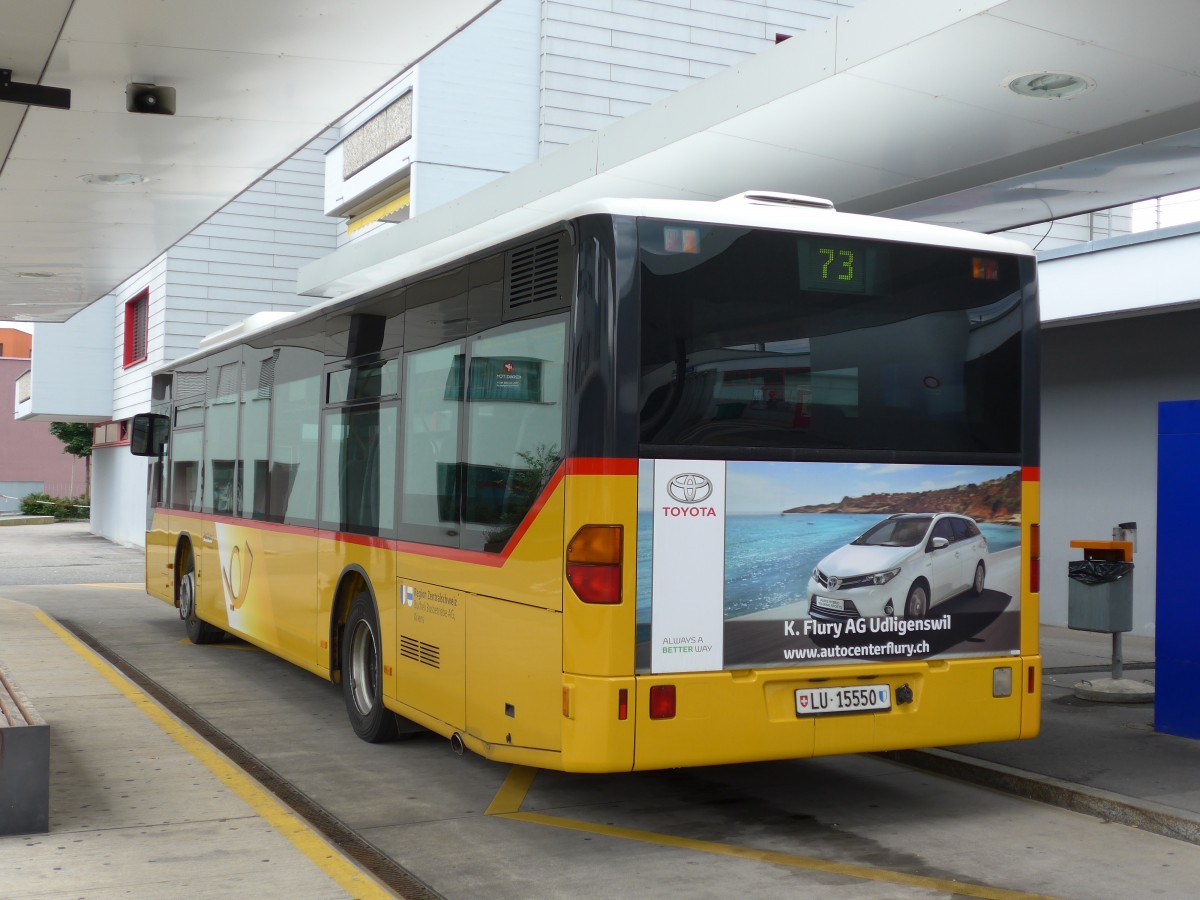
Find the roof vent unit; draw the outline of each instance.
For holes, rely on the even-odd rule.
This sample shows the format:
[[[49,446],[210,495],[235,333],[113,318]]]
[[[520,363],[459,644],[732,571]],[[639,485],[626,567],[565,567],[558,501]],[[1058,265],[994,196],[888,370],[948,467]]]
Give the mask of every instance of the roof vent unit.
[[[737,202],[764,205],[801,207],[834,211],[834,204],[827,199],[803,195],[765,191],[750,191],[733,196],[718,202]]]
[[[246,319],[236,322],[202,338],[199,343],[199,349],[203,350],[267,326],[292,315],[290,311],[262,311],[251,315]]]

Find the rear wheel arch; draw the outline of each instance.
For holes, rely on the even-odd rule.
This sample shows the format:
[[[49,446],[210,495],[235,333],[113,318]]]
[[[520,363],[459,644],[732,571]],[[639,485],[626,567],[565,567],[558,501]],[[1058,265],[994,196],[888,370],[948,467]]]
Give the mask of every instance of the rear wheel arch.
[[[221,642],[225,636],[224,630],[200,619],[197,609],[199,598],[197,592],[197,558],[189,536],[183,536],[176,546],[175,583],[174,598],[180,617],[184,622],[188,638],[194,644],[211,644]]]
[[[387,708],[384,698],[384,670],[379,612],[373,593],[368,590],[359,590],[351,600],[340,640],[340,659],[339,666],[343,697],[352,727],[360,738],[371,743],[395,740],[399,735],[397,715]]]
[[[190,557],[195,567],[197,558],[189,533],[183,531],[180,535],[176,545],[174,557],[173,598],[175,607],[178,609],[180,605],[180,599],[179,590],[181,581],[185,574],[184,567],[186,560]]]
[[[342,635],[351,605],[356,596],[364,592],[368,594],[378,616],[378,600],[372,584],[364,570],[356,565],[351,565],[344,570],[338,580],[331,607],[328,636],[330,651],[330,680],[336,683],[341,683],[342,653]]]

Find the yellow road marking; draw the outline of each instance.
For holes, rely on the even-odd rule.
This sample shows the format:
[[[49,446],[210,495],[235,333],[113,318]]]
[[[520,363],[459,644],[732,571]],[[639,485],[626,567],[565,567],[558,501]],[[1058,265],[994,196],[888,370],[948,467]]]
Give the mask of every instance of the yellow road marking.
[[[395,894],[385,888],[341,854],[321,835],[243,772],[167,712],[45,613],[35,609],[34,614],[40,622],[72,649],[155,724],[202,764],[249,806],[252,810],[282,835],[349,894],[359,898],[394,898]]]
[[[518,813],[527,793],[531,786],[536,770],[523,766],[513,766],[501,787],[486,810],[484,815],[504,816]]]
[[[871,881],[895,884],[986,900],[1056,900],[1049,896],[883,869],[843,863],[800,855],[687,838],[530,812],[522,812],[520,808],[533,781],[535,770],[515,765],[486,811],[487,815],[569,830],[769,863]]]

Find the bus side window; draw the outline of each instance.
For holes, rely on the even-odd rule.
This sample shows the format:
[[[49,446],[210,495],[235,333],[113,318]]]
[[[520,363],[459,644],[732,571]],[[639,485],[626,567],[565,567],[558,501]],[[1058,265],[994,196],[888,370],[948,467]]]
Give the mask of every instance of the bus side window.
[[[334,530],[373,535],[388,534],[393,530],[397,441],[397,406],[369,404],[360,407],[328,412],[324,420],[324,442],[321,527]]]
[[[458,437],[463,357],[461,342],[408,353],[405,358],[403,415],[404,423],[401,499],[401,521],[406,525],[431,528],[425,537],[440,543],[457,544],[458,507]]]
[[[319,352],[297,347],[283,347],[275,367],[272,400],[273,411],[271,429],[269,478],[269,521],[315,527],[317,516],[318,450],[322,356]]]
[[[225,516],[233,516],[238,505],[240,489],[237,460],[238,434],[238,414],[241,386],[241,369],[240,350],[223,353],[209,365],[209,393],[206,405],[205,441],[204,450],[205,469],[202,490],[204,511]]]
[[[464,530],[463,547],[494,552],[502,551],[559,465],[561,456],[563,421],[563,366],[565,354],[566,328],[563,317],[529,320],[495,329],[472,340],[466,394],[466,455],[461,482]]]
[[[268,497],[268,445],[271,401],[274,387],[274,371],[280,350],[258,351],[247,349],[245,376],[241,400],[241,451],[240,455],[241,477],[244,483],[242,490],[242,502],[237,514],[244,517],[263,520],[269,516]]]
[[[176,430],[172,436],[170,449],[171,495],[171,506],[176,509],[198,511],[200,507],[200,460],[203,441],[203,429]]]

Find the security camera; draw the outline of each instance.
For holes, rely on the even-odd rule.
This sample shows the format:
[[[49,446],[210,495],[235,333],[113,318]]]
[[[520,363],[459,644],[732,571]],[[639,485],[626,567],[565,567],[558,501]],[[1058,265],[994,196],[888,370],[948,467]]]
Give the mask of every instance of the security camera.
[[[126,105],[127,111],[140,113],[166,115],[174,115],[176,103],[176,93],[175,88],[142,83],[129,83],[126,90]]]

